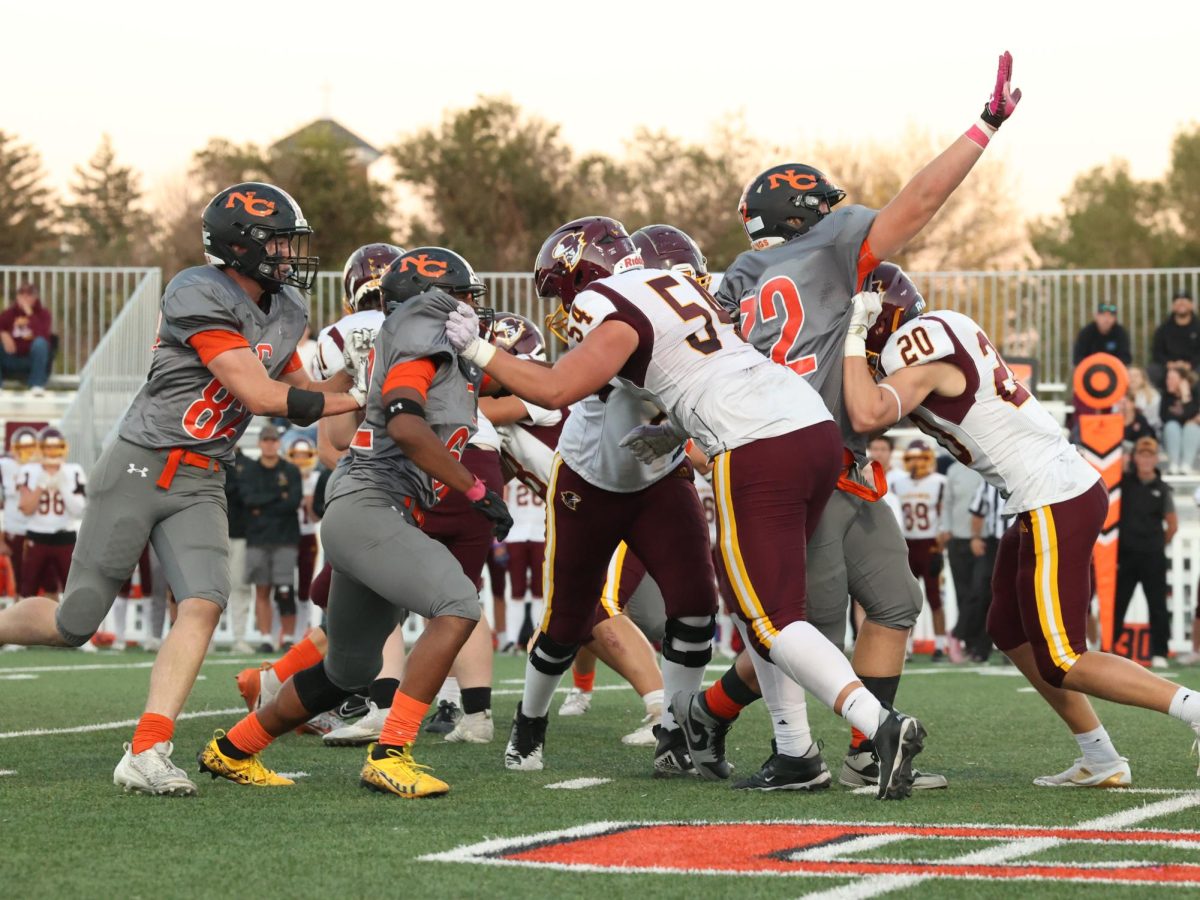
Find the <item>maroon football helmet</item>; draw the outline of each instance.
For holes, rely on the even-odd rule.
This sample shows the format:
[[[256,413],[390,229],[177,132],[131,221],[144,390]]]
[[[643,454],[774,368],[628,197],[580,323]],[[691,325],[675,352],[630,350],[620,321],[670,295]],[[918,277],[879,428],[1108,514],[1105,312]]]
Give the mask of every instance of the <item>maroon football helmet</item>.
[[[510,312],[498,312],[492,326],[492,341],[496,346],[513,354],[544,361],[546,357],[544,336],[534,322],[524,316]]]
[[[687,234],[676,227],[664,224],[644,226],[630,236],[640,252],[646,267],[678,271],[693,278],[706,291],[711,283],[711,276],[707,268],[707,262],[697,243]]]
[[[636,246],[621,223],[608,217],[594,216],[574,220],[559,227],[545,241],[536,258],[534,273],[535,288],[540,298],[558,301],[559,306],[547,319],[547,326],[556,336],[565,341],[565,318],[575,297],[593,281],[642,266],[643,262]]]
[[[343,268],[344,306],[347,314],[370,308],[382,309],[382,298],[380,292],[380,281],[388,266],[405,252],[402,248],[388,243],[372,243],[361,246],[350,255]]]
[[[889,338],[906,322],[923,313],[926,307],[925,300],[916,286],[903,270],[895,264],[882,262],[864,279],[862,290],[879,292],[883,309],[867,333],[866,340],[867,357],[873,368]]]

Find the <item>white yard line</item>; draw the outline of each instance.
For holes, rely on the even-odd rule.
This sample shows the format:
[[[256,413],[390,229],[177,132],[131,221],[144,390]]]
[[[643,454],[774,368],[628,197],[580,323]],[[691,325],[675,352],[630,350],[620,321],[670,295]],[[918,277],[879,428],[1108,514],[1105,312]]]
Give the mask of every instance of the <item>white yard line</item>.
[[[135,727],[137,723],[136,719],[97,723],[73,727],[45,729],[34,729],[0,733],[0,740],[25,737],[86,733]],[[181,713],[176,720],[210,717],[240,713],[245,713],[245,706],[223,709]]]
[[[0,680],[20,681],[25,680],[35,680],[39,678],[39,675],[30,673],[18,673],[16,674],[0,674]]]
[[[545,789],[579,790],[610,783],[613,779],[603,778],[582,777],[561,782],[545,785]]]
[[[1193,791],[1160,801],[1080,823],[1072,830],[1115,830],[1127,828],[1150,819],[1171,814],[1200,805],[1200,791]],[[836,888],[814,892],[803,895],[804,900],[862,900],[918,885],[926,881],[937,879],[932,875],[915,875],[909,876],[884,875],[868,877]],[[942,865],[996,865],[1020,859],[1063,844],[1065,840],[1059,838],[1040,837],[1019,839],[945,860]]]
[[[0,667],[0,676],[18,673],[68,673],[85,671],[150,669],[154,663],[153,659],[144,662],[130,663],[106,663],[54,666]],[[228,666],[238,665],[243,667],[261,662],[257,659],[236,658],[206,659],[203,665]]]
[[[17,770],[10,770],[4,769],[0,771],[0,776],[12,776],[17,774]]]

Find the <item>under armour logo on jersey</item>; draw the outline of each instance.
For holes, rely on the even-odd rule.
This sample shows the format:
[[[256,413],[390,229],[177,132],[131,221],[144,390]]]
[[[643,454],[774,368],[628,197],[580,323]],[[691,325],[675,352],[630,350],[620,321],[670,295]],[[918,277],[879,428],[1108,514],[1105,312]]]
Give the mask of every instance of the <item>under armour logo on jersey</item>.
[[[148,477],[148,467],[138,467],[132,462],[128,465],[127,474],[136,474],[144,478]]]
[[[561,238],[551,252],[551,257],[562,261],[569,271],[573,271],[579,263],[586,242],[582,231],[568,233]]]
[[[577,509],[582,499],[579,494],[569,491],[565,491],[560,494],[560,498],[564,506],[573,511]]]

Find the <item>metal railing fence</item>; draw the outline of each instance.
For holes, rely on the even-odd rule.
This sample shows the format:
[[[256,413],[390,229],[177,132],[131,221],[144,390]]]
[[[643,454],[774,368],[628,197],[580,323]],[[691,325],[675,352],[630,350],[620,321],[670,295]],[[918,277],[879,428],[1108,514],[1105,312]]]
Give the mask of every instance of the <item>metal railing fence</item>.
[[[118,314],[82,367],[79,388],[63,417],[62,428],[71,446],[72,459],[89,471],[132,399],[145,381],[149,368],[162,290],[160,269],[147,269]]]
[[[25,282],[33,283],[39,290],[41,301],[51,312],[53,330],[60,340],[52,375],[74,377],[79,375],[89,357],[118,317],[129,299],[151,273],[159,273],[157,269],[130,267],[81,267],[0,265],[0,300],[6,306],[15,301],[18,287]]]

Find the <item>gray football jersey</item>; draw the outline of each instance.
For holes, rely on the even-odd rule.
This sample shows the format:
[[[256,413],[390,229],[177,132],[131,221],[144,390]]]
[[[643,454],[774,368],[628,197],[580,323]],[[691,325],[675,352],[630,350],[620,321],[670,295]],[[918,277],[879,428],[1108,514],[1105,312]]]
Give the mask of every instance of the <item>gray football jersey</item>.
[[[476,428],[478,390],[483,379],[482,370],[458,357],[444,334],[446,318],[458,302],[436,288],[408,300],[386,318],[378,334],[370,362],[371,374],[365,418],[352,440],[350,465],[329,494],[330,500],[366,489],[382,490],[402,504],[406,497],[415,500],[424,510],[434,506],[449,489],[411,462],[387,432],[383,401],[385,381],[395,365],[429,358],[437,368],[426,398],[425,421],[456,458],[460,458]]]
[[[230,463],[234,447],[253,416],[214,376],[188,341],[201,332],[221,331],[241,336],[258,354],[271,378],[279,378],[291,362],[308,320],[308,304],[297,290],[287,286],[273,296],[265,313],[227,274],[212,265],[184,269],[169,282],[162,298],[158,328],[149,375],[120,424],[119,435],[128,442],[151,449],[186,448]]]
[[[817,391],[842,430],[843,442],[861,458],[865,450],[866,439],[852,430],[842,399],[842,370],[844,341],[851,310],[849,301],[859,288],[859,265],[865,240],[878,211],[855,205],[833,211],[807,233],[775,247],[741,253],[723,276],[716,298],[740,324],[742,334],[758,351],[804,376]]]

